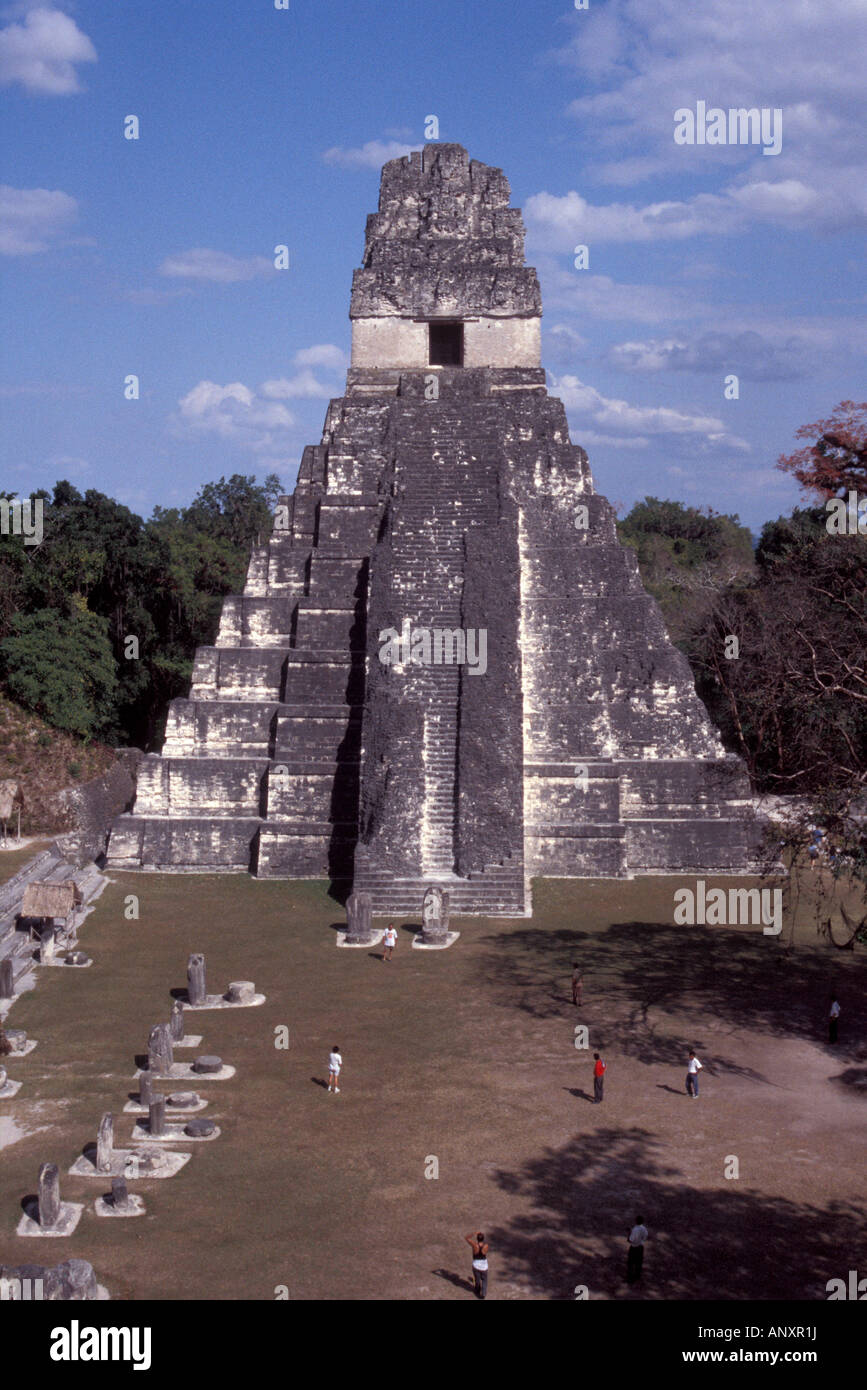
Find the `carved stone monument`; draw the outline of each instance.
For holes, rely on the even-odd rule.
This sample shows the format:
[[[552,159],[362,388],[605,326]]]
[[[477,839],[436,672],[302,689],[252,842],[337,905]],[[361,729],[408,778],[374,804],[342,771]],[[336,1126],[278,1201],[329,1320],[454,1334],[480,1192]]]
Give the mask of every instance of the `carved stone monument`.
[[[192,1066],[193,1072],[202,1076],[220,1073],[223,1067],[222,1058],[212,1055],[203,1055],[195,1060]]]
[[[423,937],[425,944],[443,944],[448,934],[449,917],[448,896],[439,887],[431,887],[425,892],[422,910]]]
[[[155,1076],[169,1077],[171,1070],[174,1060],[172,1042],[168,1024],[158,1024],[151,1029],[148,1041],[148,1069]]]
[[[371,923],[371,898],[369,893],[352,893],[346,902],[347,920],[347,933],[346,940],[348,944],[369,944],[373,938]]]
[[[85,1260],[71,1259],[52,1267],[35,1265],[13,1266],[0,1265],[0,1284],[13,1282],[23,1287],[22,1291],[25,1301],[69,1301],[107,1300],[109,1295],[106,1289],[98,1283],[93,1267]]]
[[[236,981],[229,983],[226,998],[229,1003],[238,1004],[249,1004],[254,1000],[256,993],[254,981]]]
[[[64,1237],[73,1233],[80,1219],[84,1204],[62,1202],[60,1196],[58,1165],[46,1162],[40,1168],[38,1178],[38,1193],[35,1203],[31,1203],[19,1222],[16,1235],[31,1237]]]
[[[173,1044],[183,1040],[185,1030],[183,1005],[180,1000],[174,999],[169,1022],[170,1034]]]
[[[56,1227],[60,1218],[62,1206],[60,1197],[59,1178],[59,1171],[57,1165],[50,1163],[41,1165],[38,1178],[38,1203],[39,1223],[44,1228]]]
[[[206,998],[205,958],[203,954],[193,953],[189,958],[187,970],[188,990],[188,1000],[191,1005],[199,1005],[204,1003]]]
[[[129,1193],[126,1176],[112,1177],[111,1186],[111,1193],[97,1198],[94,1207],[97,1215],[103,1217],[126,1218],[134,1217],[145,1214],[144,1200],[138,1195]]]
[[[160,1095],[152,1100],[149,1108],[148,1123],[148,1129],[151,1137],[160,1137],[165,1134],[166,1124],[166,1096]]]
[[[96,1165],[98,1173],[107,1174],[111,1172],[114,1140],[113,1115],[106,1112],[102,1117],[98,1129]]]

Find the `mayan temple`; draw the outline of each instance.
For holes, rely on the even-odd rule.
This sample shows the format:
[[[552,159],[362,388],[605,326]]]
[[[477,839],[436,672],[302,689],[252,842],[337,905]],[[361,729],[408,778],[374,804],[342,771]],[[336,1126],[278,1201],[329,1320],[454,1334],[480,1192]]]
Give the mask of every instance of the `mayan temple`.
[[[294,494],[281,500],[270,539],[253,551],[244,593],[225,599],[216,644],[197,652],[189,698],[172,701],[163,751],[140,764],[135,808],[115,823],[107,857],[115,868],[237,872],[287,879],[331,877],[336,896],[366,889],[376,914],[418,913],[427,886],[447,889],[454,913],[529,916],[531,878],[748,871],[756,834],[746,770],[722,745],[695,691],[690,666],[668,638],[658,607],[642,587],[634,554],[617,542],[613,509],[594,489],[586,454],[570,441],[564,406],[548,395],[540,362],[541,297],[536,272],[524,264],[524,228],[502,171],[471,160],[459,144],[431,144],[383,168],[378,212],[368,218],[363,264],[354,274],[351,299],[352,357],[344,395],[328,406],[321,444],[305,448]]]

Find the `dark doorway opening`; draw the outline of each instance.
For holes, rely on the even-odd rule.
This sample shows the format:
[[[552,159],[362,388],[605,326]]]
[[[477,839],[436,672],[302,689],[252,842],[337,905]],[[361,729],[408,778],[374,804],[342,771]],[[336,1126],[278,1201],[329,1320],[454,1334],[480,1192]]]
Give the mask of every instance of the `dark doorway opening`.
[[[429,365],[446,366],[463,366],[463,324],[459,322],[431,322],[429,326]]]

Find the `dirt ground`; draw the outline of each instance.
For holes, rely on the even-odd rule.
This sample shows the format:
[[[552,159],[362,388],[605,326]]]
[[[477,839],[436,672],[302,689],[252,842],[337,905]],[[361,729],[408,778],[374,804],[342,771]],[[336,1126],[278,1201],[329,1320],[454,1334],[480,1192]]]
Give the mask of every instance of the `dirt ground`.
[[[867,1271],[867,1197],[863,1178],[867,1115],[866,951],[839,952],[802,931],[796,947],[752,930],[672,926],[674,879],[536,882],[533,922],[459,919],[460,941],[445,953],[411,950],[412,930],[401,928],[394,962],[383,964],[380,949],[337,950],[334,931],[343,916],[320,883],[262,882],[242,877],[115,874],[80,935],[95,965],[86,971],[44,970],[8,1020],[40,1040],[37,1050],[8,1068],[23,1090],[0,1106],[3,1164],[0,1263],[48,1262],[75,1256],[90,1260],[115,1299],[342,1299],[468,1299],[470,1255],[463,1233],[483,1228],[491,1245],[491,1299],[573,1299],[583,1285],[591,1299],[825,1299],[827,1280]],[[91,1203],[107,1184],[65,1175],[107,1109],[115,1114],[117,1143],[125,1144],[134,1120],[120,1113],[151,1025],[165,1019],[192,949],[206,953],[209,991],[246,977],[268,996],[263,1007],[188,1015],[188,1029],[238,1071],[231,1080],[198,1085],[223,1133],[215,1143],[191,1145],[192,1161],[173,1179],[130,1184],[146,1198],[147,1216],[133,1221],[99,1220]],[[90,1203],[73,1237],[48,1243],[15,1237],[21,1198],[34,1192],[40,1163],[60,1164],[62,1198]],[[626,1233],[638,1213],[650,1230],[643,1280],[633,1288],[624,1283]],[[825,1014],[832,985],[843,1004],[840,1043],[827,1044]],[[690,1046],[703,1062],[700,1100],[687,1099],[683,1084]],[[344,1052],[340,1096],[323,1089],[331,1044]],[[592,1050],[608,1062],[603,1104],[592,1105]],[[585,968],[585,1006],[571,1006],[569,978],[574,958]],[[125,920],[124,898],[139,897],[139,920]],[[575,1026],[589,1028],[589,1048],[574,1047]],[[275,1047],[280,1027],[288,1028],[289,1048]]]

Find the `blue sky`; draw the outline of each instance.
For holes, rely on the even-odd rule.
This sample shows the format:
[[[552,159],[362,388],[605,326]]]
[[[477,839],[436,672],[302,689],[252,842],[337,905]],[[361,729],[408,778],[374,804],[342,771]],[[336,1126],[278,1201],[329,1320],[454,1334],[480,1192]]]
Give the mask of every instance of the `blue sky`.
[[[1,156],[0,267],[6,323],[0,367],[0,486],[24,492],[62,478],[109,493],[146,516],[155,504],[181,505],[220,474],[277,472],[291,491],[303,444],[318,441],[327,400],[341,393],[349,342],[349,290],[384,160],[424,143],[424,118],[437,115],[440,139],[461,141],[473,157],[504,168],[528,228],[527,259],[539,269],[543,296],[543,356],[551,390],[566,402],[573,439],[587,448],[598,488],[625,507],[648,493],[737,513],[754,529],[798,502],[797,488],[773,467],[799,426],[864,393],[867,7],[865,0],[766,0],[752,7],[741,0],[593,0],[579,12],[569,0],[379,3],[295,0],[279,11],[272,0],[41,0],[0,7]],[[677,145],[673,112],[699,103],[783,110],[782,151],[766,157],[760,145]],[[140,377],[141,399],[124,400],[124,377]],[[273,269],[274,246],[289,246],[290,269]],[[573,247],[589,245],[590,267],[574,269]],[[739,400],[723,398],[728,373],[739,376]],[[140,120],[139,140],[124,140],[124,117]]]

